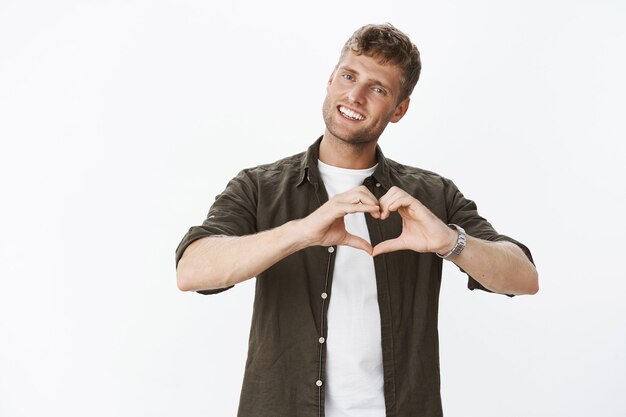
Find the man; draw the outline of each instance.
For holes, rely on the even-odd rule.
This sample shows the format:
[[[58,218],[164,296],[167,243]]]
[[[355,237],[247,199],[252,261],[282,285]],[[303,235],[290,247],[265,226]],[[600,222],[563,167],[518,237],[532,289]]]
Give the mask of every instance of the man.
[[[176,251],[178,285],[181,290],[215,294],[253,277],[257,277],[248,355],[238,415],[244,417],[441,416],[437,315],[443,258],[453,262],[469,275],[469,288],[508,294],[534,294],[538,291],[537,274],[528,250],[515,240],[497,233],[487,221],[478,215],[475,204],[464,197],[452,182],[428,171],[402,165],[386,158],[376,143],[389,122],[399,122],[406,112],[421,68],[418,50],[405,34],[388,24],[363,26],[348,40],[329,79],[323,109],[326,131],[307,151],[273,163],[241,171],[217,198],[202,226],[191,227]]]

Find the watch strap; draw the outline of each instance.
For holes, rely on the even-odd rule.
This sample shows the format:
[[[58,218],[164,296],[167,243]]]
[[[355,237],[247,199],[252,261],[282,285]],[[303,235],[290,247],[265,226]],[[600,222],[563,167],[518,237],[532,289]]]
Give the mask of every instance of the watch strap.
[[[436,253],[436,255],[443,259],[449,259],[447,258],[458,256],[462,252],[465,247],[467,238],[465,230],[459,226],[455,224],[448,224],[448,226],[458,232],[458,236],[456,244],[450,251],[445,254]]]

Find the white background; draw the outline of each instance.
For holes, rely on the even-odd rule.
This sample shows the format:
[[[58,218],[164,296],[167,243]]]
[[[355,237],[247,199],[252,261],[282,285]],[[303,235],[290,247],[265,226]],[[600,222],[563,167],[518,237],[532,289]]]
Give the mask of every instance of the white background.
[[[175,286],[174,250],[189,227],[202,222],[214,198],[239,170],[305,150],[323,131],[321,108],[327,80],[344,41],[359,25],[389,21],[409,34],[422,52],[423,71],[406,118],[387,130],[379,142],[387,157],[451,177],[500,232],[513,236],[530,246],[540,273],[540,294],[513,298],[466,290],[466,279],[454,266],[446,266],[441,296],[440,327],[443,407],[447,417],[625,416],[626,412],[626,324],[624,256],[625,173],[626,5],[620,1],[429,1],[289,2],[127,1],[0,1],[0,9],[0,395],[0,416],[235,416],[246,355],[254,279],[216,297],[179,292]]]

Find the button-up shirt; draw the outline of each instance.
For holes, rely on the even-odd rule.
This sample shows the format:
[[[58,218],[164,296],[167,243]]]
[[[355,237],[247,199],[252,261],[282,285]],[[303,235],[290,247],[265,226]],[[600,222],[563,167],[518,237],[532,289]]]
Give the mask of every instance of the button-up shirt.
[[[324,417],[325,339],[327,335],[327,311],[332,298],[332,285],[335,247],[313,246],[289,255],[257,276],[248,354],[240,400],[238,417]],[[438,302],[442,271],[442,260],[434,254],[403,250],[376,256],[374,260],[380,317],[385,407],[387,417],[442,417],[438,336]],[[242,170],[217,197],[202,225],[191,227],[176,249],[176,265],[189,244],[200,238],[219,235],[239,236],[257,233],[309,215],[328,200],[317,166],[321,137],[306,151],[272,163]],[[459,224],[470,236],[491,241],[510,241],[521,247],[532,262],[531,254],[525,246],[511,238],[497,233],[488,221],[479,215],[474,202],[464,197],[452,181],[432,172],[400,164],[385,157],[378,146],[376,154],[378,164],[374,173],[363,182],[378,200],[393,186],[399,187],[417,199],[446,223]],[[388,219],[380,221],[366,214],[366,221],[372,245],[400,236],[403,219],[394,211]],[[468,276],[468,289],[486,289]],[[233,286],[214,290],[198,291],[204,294],[213,294],[225,291]]]

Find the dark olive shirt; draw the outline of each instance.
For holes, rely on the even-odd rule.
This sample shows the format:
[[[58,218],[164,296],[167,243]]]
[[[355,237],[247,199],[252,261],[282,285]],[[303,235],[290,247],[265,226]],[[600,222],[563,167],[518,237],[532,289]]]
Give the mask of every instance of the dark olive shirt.
[[[324,417],[325,372],[327,323],[328,306],[331,302],[335,248],[315,246],[297,252],[276,263],[257,277],[247,359],[238,413],[238,417]],[[442,271],[442,260],[434,254],[403,250],[377,256],[374,260],[380,316],[384,383],[384,395],[387,417],[442,417],[438,336],[438,302]],[[328,198],[317,167],[320,138],[305,152],[268,164],[241,171],[217,197],[202,225],[191,227],[176,249],[176,265],[189,244],[202,237],[218,235],[240,236],[252,234],[279,226],[291,220],[302,218],[319,208]],[[386,158],[377,146],[377,169],[363,184],[379,199],[393,186],[398,186],[420,201],[446,223],[459,224],[470,236],[492,241],[507,240],[518,244],[532,261],[530,253],[525,246],[506,236],[498,234],[490,224],[478,214],[475,203],[466,199],[451,181],[429,171],[403,165]],[[371,245],[400,236],[402,225],[400,215],[394,211],[388,219],[382,221],[365,214]],[[485,289],[469,276],[468,287]],[[199,292],[206,294],[218,293],[233,287]]]

